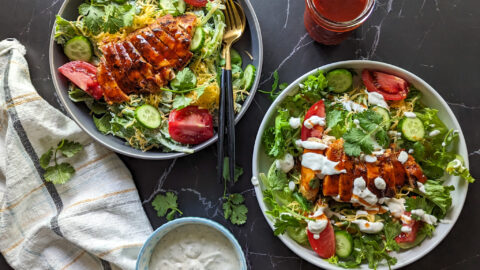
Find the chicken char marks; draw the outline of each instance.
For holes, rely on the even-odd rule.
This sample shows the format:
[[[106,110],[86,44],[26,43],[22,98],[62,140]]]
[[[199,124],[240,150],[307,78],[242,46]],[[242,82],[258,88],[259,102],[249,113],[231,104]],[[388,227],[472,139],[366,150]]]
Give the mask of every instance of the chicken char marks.
[[[190,14],[174,17],[170,15],[163,16],[150,25],[132,32],[124,39],[106,44],[100,48],[103,54],[97,73],[97,78],[104,91],[104,99],[110,104],[128,101],[128,94],[143,92],[156,92],[176,76],[173,70],[179,70],[186,66],[193,54],[189,51],[194,26],[196,21],[196,16]]]

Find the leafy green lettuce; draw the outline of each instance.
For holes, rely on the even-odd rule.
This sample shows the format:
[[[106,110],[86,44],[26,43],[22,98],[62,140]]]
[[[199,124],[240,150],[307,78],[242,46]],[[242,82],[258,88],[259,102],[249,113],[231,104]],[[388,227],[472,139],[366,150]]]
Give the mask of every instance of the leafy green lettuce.
[[[67,41],[76,36],[81,35],[80,32],[77,27],[75,22],[69,21],[68,21],[57,15],[56,18],[56,23],[54,39],[59,44],[64,45]]]
[[[293,130],[289,123],[290,115],[289,111],[284,109],[279,109],[276,117],[274,126],[266,129],[263,135],[263,142],[266,149],[268,155],[275,158],[282,158],[286,153],[290,153],[294,155],[299,152],[295,144],[295,141],[299,136],[300,129]]]
[[[308,76],[306,80],[303,83],[303,87],[301,87],[300,92],[305,98],[312,102],[314,102],[319,100],[325,96],[326,94],[325,90],[328,84],[327,80],[324,75],[323,71],[319,70],[316,75],[312,75]]]
[[[452,204],[452,199],[450,193],[455,189],[454,186],[445,186],[438,182],[433,180],[429,180],[424,184],[425,190],[425,197],[432,202],[439,208],[441,212],[441,216],[439,218],[443,217]]]
[[[131,107],[124,104],[110,105],[108,112],[99,118],[94,116],[93,120],[98,130],[105,134],[111,134],[118,137],[123,138],[133,147],[140,149],[144,149],[150,147],[160,147],[165,151],[176,151],[180,152],[191,153],[191,149],[178,143],[171,138],[168,131],[168,124],[165,120],[160,127],[152,130],[144,127],[135,119],[135,107]]]
[[[368,234],[363,235],[359,234],[359,235],[354,236],[354,248],[352,254],[348,258],[344,259],[339,259],[336,255],[328,259],[329,263],[345,268],[356,268],[360,266],[364,260],[366,260],[370,269],[376,269],[379,265],[385,261],[389,267],[392,265],[396,264],[397,260],[395,257],[390,256],[383,242],[381,235],[377,234],[367,235]]]
[[[131,26],[136,12],[135,6],[127,3],[123,4],[118,4],[113,1],[104,1],[92,0],[80,5],[78,9],[79,10],[79,14],[83,16],[82,22],[86,30],[95,35],[102,32],[115,33],[119,31],[121,27]]]

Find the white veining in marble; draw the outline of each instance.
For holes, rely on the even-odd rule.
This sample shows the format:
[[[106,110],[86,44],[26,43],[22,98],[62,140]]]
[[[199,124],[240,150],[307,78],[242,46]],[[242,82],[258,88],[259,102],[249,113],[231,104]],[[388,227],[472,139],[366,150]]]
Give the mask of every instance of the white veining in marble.
[[[465,109],[474,110],[480,109],[480,106],[473,106],[467,105],[463,103],[457,103],[451,102],[447,102],[448,105],[461,107]]]
[[[284,29],[286,29],[288,22],[290,11],[290,0],[287,0],[286,16],[285,21],[283,28]]]
[[[308,33],[305,33],[299,40],[290,53],[287,57],[283,59],[280,63],[274,70],[280,70],[287,61],[292,57],[300,50],[305,47],[313,43],[314,41],[310,38]],[[271,72],[267,78],[260,83],[262,85],[272,79],[273,75],[274,72]],[[305,43],[303,41],[306,39],[309,41]]]
[[[165,181],[169,175],[176,163],[177,159],[173,159],[169,166],[162,174],[157,182],[157,184],[154,190],[148,198],[141,203],[144,204],[149,202],[152,201],[156,194],[157,194],[162,191],[162,188]]]

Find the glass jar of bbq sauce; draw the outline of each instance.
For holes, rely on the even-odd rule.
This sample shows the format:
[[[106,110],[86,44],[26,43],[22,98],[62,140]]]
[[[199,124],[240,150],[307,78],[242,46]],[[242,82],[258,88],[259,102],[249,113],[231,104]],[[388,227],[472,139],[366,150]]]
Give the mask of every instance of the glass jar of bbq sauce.
[[[306,4],[306,7],[304,15],[304,22],[306,29],[311,37],[316,41],[325,45],[337,45],[347,38],[353,30],[360,26],[370,15],[374,9],[375,0],[305,0]]]

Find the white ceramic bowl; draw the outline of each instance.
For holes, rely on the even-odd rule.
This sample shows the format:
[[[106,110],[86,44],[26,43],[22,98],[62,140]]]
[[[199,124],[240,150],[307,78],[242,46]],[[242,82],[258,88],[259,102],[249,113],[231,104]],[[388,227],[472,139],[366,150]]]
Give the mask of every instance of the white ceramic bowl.
[[[468,168],[468,153],[464,137],[459,124],[455,116],[443,98],[429,85],[424,81],[415,75],[403,69],[392,65],[379,62],[363,60],[353,60],[333,63],[319,67],[320,70],[327,71],[338,68],[348,68],[360,71],[364,68],[382,71],[402,77],[422,92],[423,96],[422,101],[428,106],[439,110],[438,114],[447,127],[455,129],[459,131],[459,142],[457,148],[458,153],[465,159],[465,163]],[[453,227],[461,212],[467,193],[468,183],[459,177],[453,176],[448,176],[445,184],[454,185],[456,190],[452,192],[453,203],[451,208],[444,219],[449,221],[448,225],[443,223],[438,226],[432,238],[425,240],[421,245],[406,251],[392,254],[398,259],[398,263],[391,268],[397,269],[405,266],[423,257],[440,243],[450,231]],[[257,134],[252,161],[252,172],[253,176],[259,178],[259,173],[266,173],[274,160],[266,155],[262,142],[262,135],[265,129],[273,124],[277,109],[286,96],[298,89],[298,84],[305,80],[307,76],[314,73],[319,69],[315,69],[300,77],[286,88],[270,107],[265,116],[261,124]],[[285,245],[302,258],[317,266],[327,269],[344,269],[330,264],[316,255],[314,251],[301,246],[286,235],[280,235],[279,237]],[[267,207],[263,200],[262,188],[261,183],[255,187],[256,196],[261,209],[271,228],[273,229],[273,223],[269,216],[265,214]],[[368,265],[362,265],[361,269],[368,269]],[[385,264],[379,268],[387,268]]]
[[[247,270],[246,261],[243,251],[241,247],[236,239],[230,232],[230,231],[218,223],[214,221],[208,219],[196,217],[185,217],[183,218],[179,218],[164,224],[155,230],[146,241],[143,246],[138,256],[136,266],[136,270],[149,270],[149,265],[151,256],[158,242],[166,235],[173,230],[181,226],[194,224],[196,225],[209,227],[217,231],[226,237],[232,245],[235,251],[239,261],[241,265],[240,270]]]

